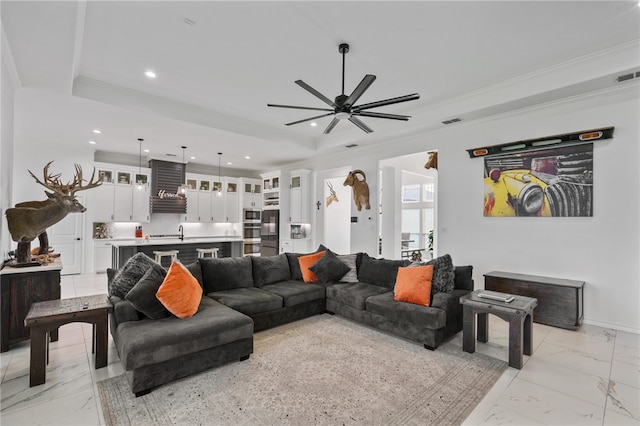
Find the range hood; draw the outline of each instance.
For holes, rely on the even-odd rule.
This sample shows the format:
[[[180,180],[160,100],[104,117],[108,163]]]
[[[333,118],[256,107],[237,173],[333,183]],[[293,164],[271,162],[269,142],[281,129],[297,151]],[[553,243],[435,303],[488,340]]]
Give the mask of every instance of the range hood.
[[[184,194],[179,194],[178,189],[185,181],[185,177],[186,165],[182,163],[177,163],[159,160],[149,160],[149,165],[152,171],[150,206],[151,213],[165,213],[182,214],[186,213],[187,200]]]

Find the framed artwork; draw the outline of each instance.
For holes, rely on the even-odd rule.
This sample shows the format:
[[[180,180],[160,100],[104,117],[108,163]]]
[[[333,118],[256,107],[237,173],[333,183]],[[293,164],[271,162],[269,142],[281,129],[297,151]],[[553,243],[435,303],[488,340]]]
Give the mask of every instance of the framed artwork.
[[[593,143],[579,145],[567,146],[515,153],[506,155],[484,157],[484,201],[483,212],[485,217],[513,217],[517,216],[538,217],[589,217],[593,215]]]

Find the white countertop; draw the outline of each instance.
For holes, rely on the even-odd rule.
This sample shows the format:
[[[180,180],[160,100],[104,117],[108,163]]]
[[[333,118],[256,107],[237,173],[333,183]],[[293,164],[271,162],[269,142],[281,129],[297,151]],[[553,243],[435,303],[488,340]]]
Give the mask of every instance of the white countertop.
[[[185,237],[183,241],[178,238],[161,238],[145,240],[140,238],[136,239],[123,240],[115,239],[97,239],[93,241],[109,241],[114,247],[120,247],[150,245],[165,245],[188,244],[220,242],[227,242],[242,241],[242,236],[224,236],[214,237],[210,236],[208,237]]]

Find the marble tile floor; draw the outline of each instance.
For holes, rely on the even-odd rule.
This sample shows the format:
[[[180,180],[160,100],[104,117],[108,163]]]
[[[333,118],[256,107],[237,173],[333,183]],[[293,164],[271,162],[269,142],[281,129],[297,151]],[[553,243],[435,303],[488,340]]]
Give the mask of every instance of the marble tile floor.
[[[526,357],[522,370],[509,368],[466,420],[464,425],[640,425],[640,335],[587,325],[574,332],[534,323],[534,354]],[[94,356],[91,352],[91,324],[72,323],[61,327],[59,341],[51,344],[45,385],[29,388],[29,342],[25,341],[13,346],[8,352],[0,354],[0,425],[100,425],[104,423],[95,382],[124,373],[113,342],[110,338],[108,367],[94,370]],[[66,298],[106,292],[106,275],[101,274],[62,276],[62,297]],[[507,361],[508,327],[505,321],[490,315],[489,343],[477,343],[477,352]],[[445,344],[461,349],[462,337],[461,333]]]

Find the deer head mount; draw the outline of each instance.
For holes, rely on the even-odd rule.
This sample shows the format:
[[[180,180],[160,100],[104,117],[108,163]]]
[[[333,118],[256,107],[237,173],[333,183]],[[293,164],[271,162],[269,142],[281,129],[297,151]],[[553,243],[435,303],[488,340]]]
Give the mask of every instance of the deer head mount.
[[[42,201],[31,201],[19,203],[14,207],[6,210],[8,228],[13,240],[19,243],[18,258],[18,263],[28,262],[30,254],[28,243],[45,233],[45,238],[41,238],[41,252],[48,253],[48,247],[42,247],[42,240],[47,241],[46,234],[46,229],[63,219],[69,213],[86,211],[85,207],[74,197],[78,191],[90,189],[98,186],[102,183],[99,179],[95,179],[95,168],[89,181],[85,185],[81,165],[75,164],[75,174],[73,180],[65,183],[60,180],[61,174],[49,174],[49,168],[53,161],[51,161],[43,168],[43,180],[38,179],[30,170],[29,173],[36,181],[52,192],[44,191],[49,199]],[[25,254],[25,247],[21,247],[21,243],[27,245]]]
[[[358,211],[362,211],[361,210],[363,206],[368,210],[370,209],[369,196],[369,188],[366,182],[366,177],[365,173],[361,170],[357,169],[357,170],[350,171],[343,184],[345,186],[352,186],[353,190],[353,195],[356,206]],[[361,174],[362,180],[356,176]]]
[[[326,204],[327,208],[332,202],[339,202],[339,200],[333,187],[331,183],[332,182],[327,181],[327,187],[328,185],[330,191],[330,195],[326,197]]]

